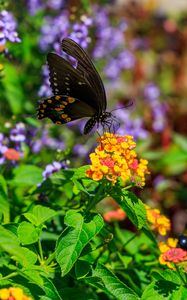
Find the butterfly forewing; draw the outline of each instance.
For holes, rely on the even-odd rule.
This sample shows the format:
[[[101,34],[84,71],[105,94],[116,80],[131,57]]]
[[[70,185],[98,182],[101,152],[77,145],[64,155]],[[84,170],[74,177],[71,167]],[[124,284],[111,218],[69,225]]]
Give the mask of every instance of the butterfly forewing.
[[[99,74],[98,73],[91,60],[87,54],[77,43],[72,40],[68,38],[66,38],[62,40],[62,50],[64,51],[68,54],[76,59],[78,63],[77,64],[77,70],[81,72],[83,77],[86,78],[90,85],[94,90],[97,96],[98,97],[94,100],[97,104],[100,115],[103,111],[107,110],[106,109],[106,96],[104,86],[101,79]]]
[[[96,107],[95,102],[96,95],[94,91],[89,84],[85,78],[83,78],[82,74],[77,70],[67,61],[65,59],[54,53],[49,53],[47,57],[48,64],[49,68],[49,79],[51,86],[54,95],[66,95],[77,98],[84,102],[88,104],[90,104],[91,103],[97,110],[97,105]]]

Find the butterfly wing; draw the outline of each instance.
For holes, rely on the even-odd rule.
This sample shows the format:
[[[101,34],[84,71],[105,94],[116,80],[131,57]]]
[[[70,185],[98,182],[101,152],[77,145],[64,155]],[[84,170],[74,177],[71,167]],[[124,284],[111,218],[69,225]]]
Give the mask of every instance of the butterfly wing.
[[[68,54],[76,59],[78,63],[77,66],[77,70],[82,74],[83,78],[87,80],[89,84],[95,92],[96,94],[96,98],[94,98],[94,101],[99,114],[106,110],[106,96],[104,86],[101,79],[99,74],[96,69],[91,60],[85,51],[74,41],[68,38],[66,38],[62,40],[62,50]]]
[[[65,59],[54,53],[48,53],[47,60],[49,68],[49,79],[54,96],[55,95],[66,95],[72,97],[77,98],[81,101],[91,105],[91,107],[93,103],[93,108],[98,109],[94,104],[97,97],[94,90],[93,90],[88,82],[82,75],[80,71],[76,69],[67,61]]]
[[[39,119],[48,118],[52,120],[54,124],[63,124],[85,117],[90,117],[94,116],[95,112],[95,110],[90,106],[87,103],[83,102],[76,98],[68,96],[60,95],[56,95],[44,100],[39,106],[38,113],[38,117]]]

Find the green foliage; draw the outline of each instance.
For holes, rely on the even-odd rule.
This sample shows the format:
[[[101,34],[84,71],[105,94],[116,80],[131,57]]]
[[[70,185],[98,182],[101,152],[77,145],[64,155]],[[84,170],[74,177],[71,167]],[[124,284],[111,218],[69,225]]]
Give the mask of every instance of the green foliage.
[[[42,80],[41,69],[45,62],[46,54],[39,50],[38,42],[46,12],[41,9],[31,16],[21,1],[0,1],[0,8],[13,10],[18,23],[19,33],[22,40],[18,45],[7,41],[8,52],[3,52],[0,45],[0,99],[1,111],[0,120],[2,139],[0,143],[0,159],[4,158],[4,148],[20,151],[20,160],[7,159],[5,163],[0,162],[0,289],[12,286],[20,287],[35,300],[150,300],[172,300],[187,300],[187,279],[185,263],[171,270],[159,264],[159,252],[157,237],[148,226],[144,199],[153,202],[156,198],[156,204],[163,203],[164,210],[176,198],[179,205],[178,197],[185,203],[187,197],[186,180],[187,154],[187,137],[181,133],[172,133],[172,141],[168,147],[159,147],[164,139],[164,132],[156,136],[149,121],[145,120],[146,127],[150,129],[150,136],[147,140],[138,142],[138,151],[149,160],[153,178],[160,174],[166,177],[153,190],[153,180],[147,189],[137,189],[131,184],[125,187],[119,179],[114,186],[109,180],[94,181],[86,176],[88,154],[81,158],[75,155],[74,146],[81,144],[87,150],[92,149],[95,142],[95,136],[85,137],[79,134],[77,128],[71,130],[64,126],[59,127],[47,122],[39,122],[36,117],[37,96]],[[165,72],[161,71],[157,78],[164,92],[170,94],[173,77],[172,68],[165,68]],[[104,216],[112,207],[119,208],[126,214],[122,221],[106,222]],[[55,161],[66,162],[69,168],[51,172],[44,181],[43,174],[45,167]],[[12,129],[20,122],[24,125],[25,139],[18,142],[9,136]],[[82,16],[92,13],[91,1],[82,0],[80,4]],[[152,71],[155,54],[150,51],[146,57],[146,66],[150,61]],[[111,98],[126,99],[124,92],[117,91]],[[67,7],[72,9],[71,19],[76,21],[76,12],[69,2]],[[55,16],[60,12],[47,7],[47,13]],[[104,59],[97,60],[98,68],[104,70]],[[151,113],[143,106],[143,114],[150,119]],[[131,74],[125,74],[125,85],[130,82]],[[128,90],[141,90],[139,86],[134,89],[135,79]],[[103,0],[98,3],[109,4],[107,0]],[[159,55],[159,62],[155,69],[161,68]],[[181,175],[183,184],[179,185],[179,181]],[[119,23],[119,15],[114,22]],[[91,38],[93,45],[96,38]],[[48,1],[43,1],[47,6]]]

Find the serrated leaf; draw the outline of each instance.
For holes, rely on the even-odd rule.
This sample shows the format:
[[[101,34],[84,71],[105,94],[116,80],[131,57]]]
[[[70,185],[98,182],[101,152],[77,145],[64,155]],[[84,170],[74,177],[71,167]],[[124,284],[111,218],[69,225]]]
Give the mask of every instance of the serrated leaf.
[[[139,298],[136,293],[121,281],[108,269],[103,265],[99,264],[98,264],[95,270],[93,270],[93,277],[88,279],[87,281],[92,285],[100,289],[107,294],[111,295],[117,300],[138,300]]]
[[[18,185],[18,186],[22,185],[27,186],[31,186],[36,185],[42,182],[42,169],[36,166],[32,165],[21,165],[23,166],[18,166],[18,167],[14,169],[14,179],[10,182],[14,185]]]
[[[36,226],[38,226],[42,224],[56,215],[58,213],[53,210],[47,207],[45,207],[40,205],[36,205],[33,209],[32,212],[24,213],[25,218],[30,221],[30,222]]]
[[[27,245],[37,242],[39,237],[38,231],[36,229],[31,223],[24,221],[25,222],[20,223],[17,230],[18,236],[19,239],[22,244]]]
[[[127,214],[128,217],[135,226],[139,229],[141,229],[146,223],[147,222],[146,217],[146,212],[145,207],[142,201],[138,198],[131,192],[127,191],[123,191],[123,200],[120,204],[121,206]]]
[[[73,210],[66,213],[65,220],[64,220],[67,227],[60,237],[57,243],[56,252],[55,250],[57,262],[59,263],[62,272],[62,276],[66,275],[69,272],[80,255],[83,249],[95,235],[99,233],[102,228],[104,224],[102,217],[98,214],[91,214],[89,221],[85,221],[82,215]]]

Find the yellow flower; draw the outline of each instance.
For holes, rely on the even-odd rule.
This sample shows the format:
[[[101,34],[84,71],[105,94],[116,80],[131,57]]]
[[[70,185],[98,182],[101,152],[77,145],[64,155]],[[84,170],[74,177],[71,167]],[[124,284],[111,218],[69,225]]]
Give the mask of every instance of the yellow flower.
[[[8,299],[15,300],[33,300],[29,297],[25,296],[22,289],[17,287],[11,287],[9,288],[0,289],[0,300],[10,300]]]
[[[9,290],[5,288],[4,288],[0,290],[0,299],[3,300],[7,300],[10,294]]]
[[[98,181],[105,178],[115,184],[118,178],[122,178],[123,184],[130,182],[138,186],[143,186],[145,183],[145,175],[149,173],[147,167],[148,161],[143,159],[138,160],[136,152],[134,150],[136,144],[133,140],[133,136],[123,136],[106,132],[98,139],[99,145],[96,147],[95,152],[90,154],[91,165],[89,170],[86,173],[86,175],[94,180]]]
[[[165,236],[167,233],[171,228],[171,224],[169,219],[163,215],[162,215],[158,209],[152,209],[147,205],[145,205],[146,210],[147,214],[147,219],[151,227],[151,229],[156,231],[161,235]]]

